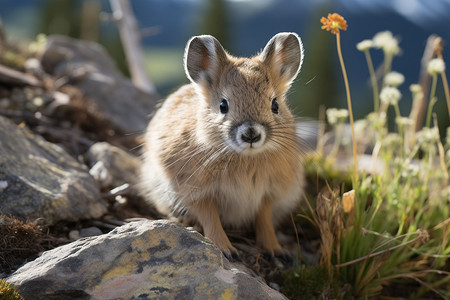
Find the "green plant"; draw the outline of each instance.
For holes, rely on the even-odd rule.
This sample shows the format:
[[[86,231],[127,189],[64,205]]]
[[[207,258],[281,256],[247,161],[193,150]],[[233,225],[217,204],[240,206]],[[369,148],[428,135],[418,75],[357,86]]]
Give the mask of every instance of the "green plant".
[[[450,276],[448,260],[450,256],[450,190],[449,186],[450,154],[450,127],[448,131],[445,145],[441,142],[436,119],[431,123],[432,102],[428,110],[429,118],[428,126],[417,132],[413,131],[416,120],[401,116],[397,102],[403,97],[397,88],[404,80],[403,75],[391,71],[392,60],[399,50],[398,42],[389,31],[374,37],[373,43],[383,50],[385,71],[382,79],[383,87],[379,95],[374,96],[374,112],[357,122],[359,128],[357,138],[364,147],[372,148],[372,168],[353,179],[353,190],[344,194],[343,188],[326,187],[314,201],[307,201],[307,211],[300,214],[316,226],[321,235],[321,266],[328,281],[320,286],[334,288],[336,298],[363,298],[376,297],[383,293],[395,297],[395,289],[388,290],[393,286],[408,285],[401,297],[416,298],[426,297],[430,292],[444,299],[450,298]],[[329,153],[318,152],[309,156],[307,166],[316,166],[322,177],[326,179],[336,177],[333,167],[339,158],[335,145]],[[396,130],[392,133],[388,130],[386,113],[391,105],[395,111]],[[423,96],[421,88],[414,84],[411,88],[413,99]],[[445,75],[442,63],[434,72],[433,85],[435,87],[437,74]],[[336,139],[340,139],[341,122],[335,122]],[[349,293],[341,293],[344,286],[348,287]],[[430,94],[430,99],[434,99],[434,87]],[[383,47],[379,37],[385,38]],[[306,272],[304,267],[295,272]],[[377,111],[377,104],[380,99],[380,106]]]
[[[0,298],[3,300],[21,300],[25,299],[18,293],[17,288],[4,280],[5,279],[0,279]]]

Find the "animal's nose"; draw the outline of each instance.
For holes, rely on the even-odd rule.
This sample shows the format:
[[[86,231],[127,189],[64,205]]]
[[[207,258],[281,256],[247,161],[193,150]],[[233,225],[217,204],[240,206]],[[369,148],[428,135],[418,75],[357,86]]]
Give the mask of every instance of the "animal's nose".
[[[254,129],[253,127],[249,127],[241,136],[242,141],[243,141],[250,144],[258,142],[261,138],[261,134]]]

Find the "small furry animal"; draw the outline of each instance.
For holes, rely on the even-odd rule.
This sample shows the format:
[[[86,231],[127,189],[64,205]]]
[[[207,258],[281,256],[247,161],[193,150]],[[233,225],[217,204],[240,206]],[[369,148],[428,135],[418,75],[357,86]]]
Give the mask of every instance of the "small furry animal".
[[[168,97],[152,119],[146,132],[144,150],[144,161],[141,175],[146,197],[161,213],[174,216],[187,215],[194,217],[203,227],[204,235],[213,241],[227,257],[237,256],[237,252],[224,232],[223,226],[233,227],[254,226],[257,244],[271,255],[284,255],[283,251],[276,237],[274,226],[290,213],[298,204],[304,183],[304,173],[301,161],[302,150],[294,127],[294,118],[286,103],[286,93],[299,72],[303,59],[303,45],[296,33],[279,33],[271,39],[260,54],[250,58],[234,57],[227,53],[214,37],[207,35],[196,36],[190,39],[185,49],[184,64],[186,74],[192,83],[183,86]]]

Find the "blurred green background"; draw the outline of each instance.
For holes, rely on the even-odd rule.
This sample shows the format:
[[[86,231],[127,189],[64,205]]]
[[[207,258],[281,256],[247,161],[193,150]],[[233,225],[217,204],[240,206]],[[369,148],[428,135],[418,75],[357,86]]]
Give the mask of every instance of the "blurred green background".
[[[305,49],[305,59],[302,70],[294,84],[289,96],[292,107],[297,115],[317,119],[320,106],[346,108],[344,86],[337,56],[334,36],[320,29],[320,18],[330,12],[337,12],[345,17],[350,27],[342,34],[343,53],[349,77],[353,103],[356,118],[362,118],[374,108],[365,56],[354,47],[360,40],[372,38],[379,31],[390,30],[400,41],[401,55],[394,59],[393,69],[404,74],[407,81],[400,87],[403,97],[399,105],[403,115],[408,115],[411,107],[409,85],[418,81],[421,61],[427,38],[431,34],[438,34],[448,43],[450,36],[449,26],[450,0],[420,1],[416,0],[244,0],[130,0],[142,33],[142,42],[146,55],[147,69],[162,98],[187,81],[183,68],[183,52],[185,44],[191,36],[201,34],[214,34],[231,54],[250,57],[260,51],[274,34],[283,31],[295,31],[302,37]],[[121,70],[128,75],[127,67],[116,24],[112,20],[109,0],[0,0],[0,17],[10,40],[33,40],[38,33],[61,34],[101,43],[114,58]],[[439,115],[440,128],[444,128],[450,125],[442,87],[438,85],[438,101],[434,109]],[[383,58],[381,50],[371,50],[375,68],[380,67]],[[444,59],[450,57],[449,47],[445,47]]]

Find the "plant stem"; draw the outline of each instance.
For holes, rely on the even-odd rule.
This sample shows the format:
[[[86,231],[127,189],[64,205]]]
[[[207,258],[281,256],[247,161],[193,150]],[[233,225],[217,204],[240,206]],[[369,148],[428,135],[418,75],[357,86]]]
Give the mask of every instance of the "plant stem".
[[[331,151],[330,152],[330,157],[334,157],[337,155],[342,137],[343,128],[343,124],[337,124],[335,128],[336,130],[336,134],[334,143]]]
[[[432,79],[432,87],[431,89],[429,101],[427,114],[425,126],[428,127],[432,126],[431,125],[431,121],[432,111],[434,104],[434,98],[436,90],[437,80],[437,75],[438,74],[434,73]]]
[[[372,60],[370,54],[369,49],[368,49],[364,51],[369,70],[373,91],[374,107],[374,111],[377,112],[379,111],[379,96],[378,85],[374,69]]]
[[[345,86],[347,99],[348,108],[350,121],[352,133],[353,157],[354,163],[353,169],[354,175],[354,183],[356,186],[357,180],[357,161],[356,144],[354,126],[352,107],[351,100],[349,85],[346,71],[342,55],[340,40],[340,33],[339,31],[336,35],[337,45],[337,49],[341,67],[344,79]]]
[[[395,110],[396,116],[396,118],[401,118],[401,115],[398,103],[396,103],[393,105]]]
[[[440,72],[444,88],[444,91],[446,99],[449,116],[450,119],[450,94],[449,87],[447,79],[445,72]]]
[[[444,91],[446,99],[449,116],[450,118],[450,94],[449,87],[445,71],[440,73],[441,75],[442,80],[444,88]],[[441,51],[437,53],[438,57],[443,60],[443,58],[442,51]]]
[[[383,81],[384,83],[384,79],[386,75],[390,72],[393,58],[393,55],[389,53],[384,52],[385,59],[384,60],[384,66]]]

